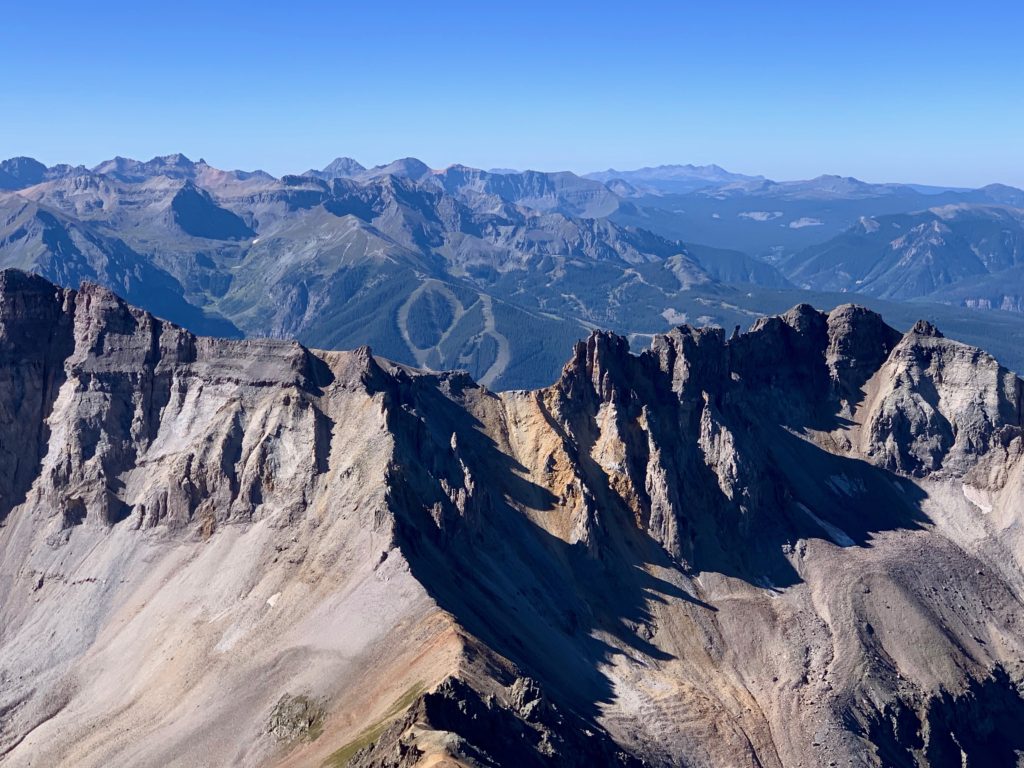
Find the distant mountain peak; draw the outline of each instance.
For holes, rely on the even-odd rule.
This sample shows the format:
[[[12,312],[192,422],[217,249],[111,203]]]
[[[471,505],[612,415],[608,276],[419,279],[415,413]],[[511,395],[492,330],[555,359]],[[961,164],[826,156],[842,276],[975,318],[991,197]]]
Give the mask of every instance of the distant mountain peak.
[[[993,192],[1005,192],[1020,193],[1024,190],[1001,183],[992,183],[980,188],[980,191]]]
[[[406,157],[392,161],[388,165],[376,166],[366,171],[364,175],[370,178],[387,175],[398,176],[415,180],[420,180],[433,173],[432,169],[422,161],[413,157]]]
[[[173,153],[168,155],[155,157],[148,163],[153,164],[161,163],[165,165],[171,165],[181,167],[190,167],[196,164],[192,162],[189,158],[182,153]]]
[[[997,204],[1013,206],[1019,208],[1024,208],[1024,190],[1004,184],[996,183],[992,183],[976,191],[983,196],[986,200]]]
[[[841,182],[851,184],[862,185],[867,183],[852,176],[845,176],[837,174],[822,174],[810,180],[812,182]]]
[[[354,159],[346,156],[342,156],[336,158],[322,170],[323,173],[341,177],[347,177],[356,175],[366,170],[365,166]]]
[[[194,173],[197,165],[182,153],[174,153],[167,155],[154,157],[147,161],[141,161],[131,158],[116,156],[95,166],[92,171],[96,173],[104,174],[125,182],[135,182],[162,175],[174,178],[183,178]]]
[[[30,157],[20,156],[0,162],[0,190],[18,189],[41,182],[44,178],[48,169],[44,164]]]
[[[16,156],[0,162],[0,168],[7,170],[22,168],[40,169],[45,170],[46,166],[34,158],[25,156]]]
[[[606,183],[613,180],[620,180],[629,184],[640,193],[648,192],[663,193],[684,193],[706,188],[738,183],[747,183],[764,181],[764,176],[752,176],[730,172],[718,165],[669,164],[665,165],[643,167],[633,170],[621,171],[611,168],[606,171],[584,174],[584,178],[596,180]]]

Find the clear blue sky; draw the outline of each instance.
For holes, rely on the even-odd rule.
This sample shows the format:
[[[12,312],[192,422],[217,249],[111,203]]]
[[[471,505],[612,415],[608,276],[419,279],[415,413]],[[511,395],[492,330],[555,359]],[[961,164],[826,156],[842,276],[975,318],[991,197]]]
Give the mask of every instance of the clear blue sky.
[[[186,2],[158,3],[7,3],[0,26],[0,156],[32,155],[46,162],[94,163],[117,154],[143,158],[180,151],[220,167],[263,168],[275,174],[322,166],[339,154],[373,165],[411,154],[438,168],[455,162],[484,167],[590,170],[668,163],[718,163],[732,170],[788,179],[838,172],[870,180],[970,185],[999,181],[1024,187],[1024,2],[716,2],[495,2]]]

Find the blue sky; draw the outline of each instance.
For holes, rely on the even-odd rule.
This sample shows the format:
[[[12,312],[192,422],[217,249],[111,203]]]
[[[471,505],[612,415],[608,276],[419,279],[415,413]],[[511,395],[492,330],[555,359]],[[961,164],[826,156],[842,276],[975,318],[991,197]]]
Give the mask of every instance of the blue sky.
[[[474,166],[585,170],[667,163],[717,163],[731,170],[791,179],[838,172],[870,180],[969,185],[999,181],[1024,187],[1024,2],[746,2],[602,3],[562,2],[270,3],[185,1],[176,3],[11,3],[4,9],[0,37],[0,156],[29,154],[47,162],[96,163],[115,154],[145,158],[178,151],[220,167],[263,168],[276,174],[320,167],[342,154],[372,165],[411,154],[438,168],[457,161]]]

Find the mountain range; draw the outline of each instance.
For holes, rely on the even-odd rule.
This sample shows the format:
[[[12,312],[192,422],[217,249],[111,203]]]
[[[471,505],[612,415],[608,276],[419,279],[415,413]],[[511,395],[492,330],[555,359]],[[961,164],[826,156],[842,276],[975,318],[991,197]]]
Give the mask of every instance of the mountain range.
[[[891,298],[903,299],[952,294],[968,305],[1021,311],[1020,273],[1024,265],[1024,210],[1005,206],[947,205],[920,212],[865,218],[839,236],[795,254],[782,268],[795,284],[825,290],[855,291]]]
[[[758,183],[766,181],[763,176],[751,176],[729,172],[717,165],[696,166],[691,164],[684,165],[665,165],[654,167],[646,167],[630,171],[618,171],[613,169],[585,174],[585,178],[593,179],[606,184],[616,185],[620,182],[624,182],[626,186],[619,185],[619,190],[630,192],[632,197],[644,193],[660,194],[665,193],[683,193],[740,183]]]
[[[4,768],[28,766],[489,766],[874,766],[950,768],[1020,764],[1024,715],[1024,383],[988,353],[949,338],[925,320],[899,332],[871,310],[847,304],[825,313],[803,304],[737,332],[683,325],[654,336],[634,354],[626,337],[597,330],[571,347],[559,375],[545,388],[494,393],[463,372],[430,372],[395,363],[369,349],[316,352],[293,341],[197,337],[90,282],[71,290],[18,270],[0,271],[0,756]],[[255,200],[245,225],[257,229],[298,210],[324,217],[341,204],[377,206],[405,223],[409,243],[433,235],[432,211],[465,212],[391,176],[381,188],[301,180],[238,192]],[[144,197],[131,198],[173,227],[174,209]],[[613,258],[642,264],[625,232]],[[118,197],[115,209],[127,228],[137,211]],[[381,247],[380,261],[423,256]],[[442,315],[444,288],[436,288],[427,309]],[[426,210],[396,200],[431,200]]]
[[[595,327],[609,328],[639,342],[685,321],[731,328],[803,299],[832,308],[853,294],[907,328],[922,313],[970,342],[987,345],[1015,369],[1024,370],[1019,233],[1024,192],[995,184],[978,190],[930,189],[829,176],[803,182],[782,182],[730,173],[715,166],[673,166],[579,176],[570,172],[486,171],[456,165],[437,171],[413,157],[371,168],[342,156],[320,170],[276,178],[262,171],[225,171],[178,154],[141,161],[118,157],[95,166],[47,166],[25,157],[0,162],[0,265],[30,270],[71,288],[86,280],[106,285],[134,303],[196,332],[220,336],[294,338],[317,348],[353,348],[367,343],[390,359],[431,369],[461,368],[494,389],[537,387],[553,381],[571,344]]]

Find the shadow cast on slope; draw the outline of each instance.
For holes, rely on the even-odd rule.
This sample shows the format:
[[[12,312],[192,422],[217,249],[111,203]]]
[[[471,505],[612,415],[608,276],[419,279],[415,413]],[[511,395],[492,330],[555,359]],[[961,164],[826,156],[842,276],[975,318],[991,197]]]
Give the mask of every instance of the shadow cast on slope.
[[[735,438],[742,446],[751,478],[744,490],[757,489],[752,496],[731,497],[719,486],[719,479],[708,466],[697,463],[687,469],[692,473],[689,487],[694,488],[688,511],[693,538],[689,566],[695,572],[713,572],[743,580],[756,586],[790,587],[802,581],[788,555],[800,539],[821,539],[839,547],[870,547],[873,536],[884,531],[921,529],[931,521],[922,509],[926,495],[920,487],[866,461],[833,454],[785,427],[759,427]]]
[[[687,563],[694,571],[718,572],[757,585],[790,586],[801,580],[788,556],[798,539],[820,538],[839,546],[870,546],[872,535],[881,531],[918,529],[930,521],[922,510],[925,493],[917,486],[867,461],[842,456],[823,447],[858,425],[846,414],[855,413],[865,400],[867,382],[888,357],[901,335],[866,316],[856,322],[869,322],[870,343],[864,342],[865,333],[853,334],[856,350],[841,349],[831,371],[824,352],[832,347],[824,316],[808,307],[797,307],[783,318],[769,318],[754,329],[724,343],[725,365],[717,378],[697,370],[678,395],[669,372],[649,366],[648,377],[655,382],[643,396],[646,410],[658,417],[648,419],[655,441],[673,447],[675,479],[688,493],[683,516],[690,536]]]
[[[787,554],[802,539],[820,539],[840,547],[869,547],[872,537],[882,531],[920,529],[931,521],[922,509],[926,496],[919,486],[867,462],[830,453],[809,438],[785,427],[748,424],[742,433],[734,435],[754,477],[748,486],[758,488],[758,495],[744,500],[745,506],[728,497],[719,486],[719,478],[706,466],[697,466],[697,474],[706,474],[698,483],[703,489],[699,513],[705,516],[693,546],[693,570],[714,571],[760,586],[768,582],[779,588],[794,586],[802,580]],[[828,426],[840,427],[843,419]]]
[[[4,395],[0,404],[0,526],[14,508],[23,503],[41,468],[50,438],[49,418],[66,377],[64,362],[75,348],[71,316],[63,310],[60,297],[54,287],[42,278],[16,270],[5,270],[0,273],[0,391]]]
[[[399,543],[415,575],[441,607],[453,614],[466,630],[540,682],[550,696],[595,726],[600,705],[615,700],[613,683],[600,668],[617,653],[664,661],[673,658],[648,642],[652,602],[676,599],[692,604],[694,610],[714,610],[675,585],[647,573],[645,565],[673,566],[662,550],[634,527],[609,519],[616,511],[606,511],[589,543],[570,544],[541,527],[516,507],[528,507],[541,513],[553,510],[558,500],[550,491],[523,478],[526,470],[499,449],[474,418],[423,378],[400,375],[388,398],[399,455],[417,457],[418,461],[392,467],[390,482]],[[456,387],[469,378],[456,376],[443,380],[442,385]],[[429,424],[417,414],[430,413]]]
[[[725,416],[762,496],[746,499],[750,507],[729,495],[704,457],[684,440],[698,424],[672,415],[681,405],[670,389],[643,394],[652,439],[670,454],[668,483],[679,485],[679,509],[689,557],[681,563],[655,540],[591,454],[597,429],[594,413],[583,408],[569,435],[549,412],[542,411],[580,469],[583,516],[575,530],[553,533],[521,511],[529,507],[537,520],[566,502],[526,477],[527,470],[499,448],[462,403],[492,396],[464,375],[413,376],[401,371],[381,379],[397,455],[409,459],[390,468],[390,483],[397,539],[415,575],[435,600],[470,633],[539,681],[555,698],[593,724],[604,705],[615,700],[615,682],[602,668],[618,654],[630,655],[641,665],[673,658],[651,643],[654,603],[678,601],[691,611],[715,611],[714,607],[651,571],[720,573],[759,586],[786,587],[801,580],[785,552],[800,538],[828,539],[838,546],[870,546],[872,535],[880,531],[918,528],[929,522],[920,508],[925,495],[917,487],[865,462],[834,455],[784,426],[766,426],[763,416],[724,404]],[[638,467],[651,459],[645,436],[636,425],[637,413],[624,408],[618,428],[627,446],[626,471],[634,488],[645,487]],[[814,419],[815,426],[842,426],[837,415],[833,421]]]

